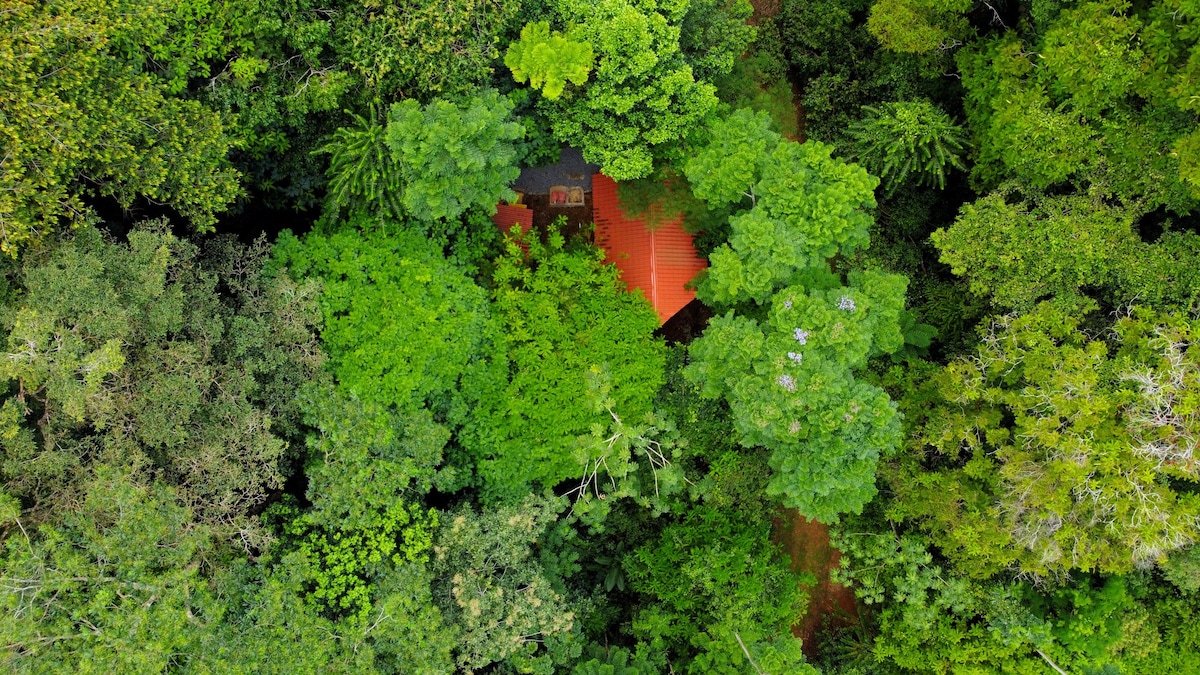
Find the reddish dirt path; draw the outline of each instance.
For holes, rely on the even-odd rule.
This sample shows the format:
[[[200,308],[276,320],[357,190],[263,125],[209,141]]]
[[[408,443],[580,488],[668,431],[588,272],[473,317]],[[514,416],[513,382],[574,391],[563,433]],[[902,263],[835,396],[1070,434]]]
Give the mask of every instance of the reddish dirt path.
[[[758,26],[762,18],[768,18],[776,16],[779,12],[782,4],[782,0],[750,0],[753,8],[753,13],[748,21],[750,25]]]
[[[793,570],[813,575],[816,579],[815,585],[807,589],[810,597],[808,612],[792,629],[794,634],[803,640],[803,650],[810,658],[815,656],[817,645],[816,634],[823,628],[822,624],[827,620],[831,626],[848,625],[857,620],[857,610],[852,590],[830,580],[829,572],[838,566],[840,552],[831,547],[827,527],[819,522],[809,520],[799,515],[795,510],[786,509],[773,521],[773,538],[791,559]]]
[[[754,26],[759,26],[763,19],[776,17],[781,11],[783,0],[750,0],[753,12],[747,23]],[[793,93],[793,104],[796,109],[798,130],[796,134],[784,134],[787,139],[803,143],[806,139],[804,131],[806,113],[801,103],[801,93],[795,82],[790,82]]]

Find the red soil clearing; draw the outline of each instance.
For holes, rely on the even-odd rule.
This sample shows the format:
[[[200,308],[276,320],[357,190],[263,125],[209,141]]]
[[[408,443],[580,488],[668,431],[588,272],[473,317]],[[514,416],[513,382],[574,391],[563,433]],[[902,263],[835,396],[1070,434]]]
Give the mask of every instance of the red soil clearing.
[[[794,510],[786,509],[773,522],[773,537],[791,560],[791,567],[794,571],[811,574],[817,582],[807,589],[810,597],[808,610],[804,617],[792,628],[793,634],[803,640],[803,650],[810,658],[816,655],[817,642],[814,638],[827,621],[829,627],[845,626],[857,622],[857,611],[853,590],[830,581],[830,571],[838,567],[841,553],[831,546],[827,527],[819,522],[807,520]]]

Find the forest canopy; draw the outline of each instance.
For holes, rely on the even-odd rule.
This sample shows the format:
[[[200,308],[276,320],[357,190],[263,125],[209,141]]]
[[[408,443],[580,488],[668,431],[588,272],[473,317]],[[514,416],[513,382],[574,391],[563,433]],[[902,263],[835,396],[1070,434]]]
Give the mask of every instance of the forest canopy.
[[[611,675],[1148,674],[1200,671],[1200,39],[1200,8],[1177,0],[964,1],[906,0],[221,0],[9,0],[0,16],[0,665],[12,673],[446,673]],[[622,215],[653,233],[688,234],[707,267],[679,291],[696,300],[669,319],[598,234],[591,202],[560,210],[522,179],[569,156],[617,182]],[[502,230],[493,219],[499,204],[527,206],[537,225]]]

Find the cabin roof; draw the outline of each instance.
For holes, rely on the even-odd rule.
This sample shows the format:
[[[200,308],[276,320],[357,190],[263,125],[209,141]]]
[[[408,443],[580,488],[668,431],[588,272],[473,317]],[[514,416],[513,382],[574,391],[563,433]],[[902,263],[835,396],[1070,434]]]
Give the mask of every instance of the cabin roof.
[[[660,323],[664,323],[696,297],[694,291],[686,287],[700,271],[707,267],[707,261],[698,255],[694,247],[693,236],[684,230],[681,216],[667,219],[653,227],[648,227],[644,221],[627,217],[618,198],[616,182],[598,172],[592,176],[595,244],[605,251],[605,260],[618,268],[621,278],[630,289],[640,289],[659,315]]]

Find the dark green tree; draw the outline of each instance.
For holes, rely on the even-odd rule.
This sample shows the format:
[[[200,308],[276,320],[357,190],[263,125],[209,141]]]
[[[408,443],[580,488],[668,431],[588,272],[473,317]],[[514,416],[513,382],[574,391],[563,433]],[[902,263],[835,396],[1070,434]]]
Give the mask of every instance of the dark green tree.
[[[350,218],[376,217],[402,222],[406,213],[404,202],[405,178],[403,170],[387,144],[387,128],[372,119],[357,117],[355,126],[342,127],[335,131],[331,140],[319,150],[330,155],[330,162],[326,173],[329,179],[326,195],[326,211],[333,217],[340,216],[343,208],[350,212]]]
[[[286,439],[300,436],[300,412],[295,393],[302,383],[317,379],[324,360],[316,344],[316,285],[263,274],[266,245],[249,248],[226,241],[215,242],[206,254],[167,233],[161,222],[134,229],[127,244],[109,240],[90,227],[40,255],[26,255],[17,282],[23,292],[6,312],[3,378],[11,388],[0,410],[4,426],[0,470],[7,491],[24,499],[40,520],[70,504],[93,462],[138,470],[141,481],[154,477],[176,486],[177,496],[198,520],[219,527],[218,533],[240,532],[250,546],[260,528],[243,516],[282,484],[288,451]]]
[[[769,538],[769,524],[764,518],[748,521],[736,512],[701,506],[690,511],[681,521],[668,525],[657,539],[637,549],[625,557],[624,566],[633,590],[645,597],[645,604],[634,616],[632,627],[635,635],[653,650],[663,650],[671,663],[689,673],[726,673],[765,672],[816,673],[800,651],[800,642],[791,635],[790,627],[800,619],[805,596],[799,585],[803,578],[790,571]]]
[[[72,0],[51,5],[19,0],[0,16],[0,49],[6,64],[0,79],[0,250],[11,256],[64,225],[95,224],[99,219],[83,199],[89,193],[115,198],[126,209],[140,197],[175,208],[201,230],[211,230],[219,213],[240,194],[239,177],[225,156],[239,144],[227,118],[191,100],[175,96],[180,88],[155,76],[149,55],[178,56],[176,40],[199,37],[183,16],[164,2],[101,2]],[[193,74],[182,60],[174,60],[179,79]],[[209,55],[202,44],[194,44],[201,60]]]
[[[927,100],[915,100],[864,107],[865,117],[852,127],[850,135],[854,142],[852,154],[873,174],[879,176],[886,191],[890,195],[907,183],[944,189],[946,176],[951,169],[965,169],[962,158],[967,149],[965,131],[955,124],[951,118]]]
[[[747,24],[754,10],[748,0],[689,0],[686,12],[680,26],[680,50],[692,68],[697,80],[714,82],[717,77],[729,74],[734,69],[735,60],[745,54],[757,36],[757,27]]]

